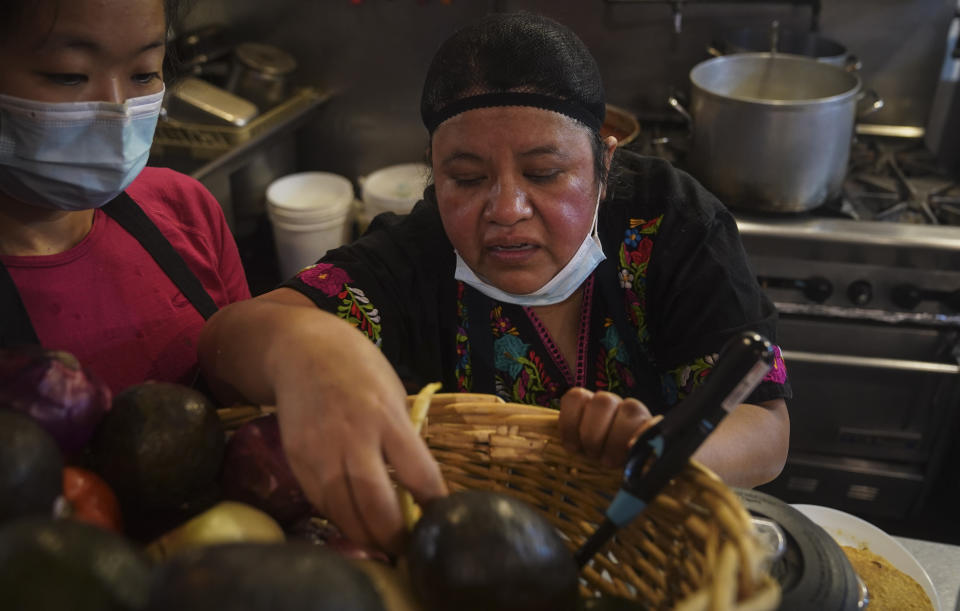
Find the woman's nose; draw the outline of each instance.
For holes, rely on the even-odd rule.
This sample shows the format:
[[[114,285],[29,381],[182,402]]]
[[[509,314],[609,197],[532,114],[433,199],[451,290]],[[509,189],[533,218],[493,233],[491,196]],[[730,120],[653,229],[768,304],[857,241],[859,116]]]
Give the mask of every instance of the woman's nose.
[[[487,220],[503,225],[511,225],[532,215],[532,210],[525,191],[515,184],[509,181],[498,181],[491,191],[485,213]]]
[[[122,103],[129,97],[122,84],[120,79],[116,77],[105,77],[98,85],[96,89],[92,93],[96,101],[100,101],[116,103]]]

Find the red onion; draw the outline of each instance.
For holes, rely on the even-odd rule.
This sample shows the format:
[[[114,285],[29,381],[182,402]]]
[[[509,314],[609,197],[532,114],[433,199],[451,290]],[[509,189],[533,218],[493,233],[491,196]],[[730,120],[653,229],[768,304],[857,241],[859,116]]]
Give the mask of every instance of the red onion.
[[[43,427],[57,442],[65,454],[69,455],[81,449],[88,443],[100,421],[111,405],[111,390],[93,374],[82,366],[74,356],[64,351],[46,350],[38,346],[28,346],[12,349],[0,349],[0,406],[14,409],[27,414]]]
[[[248,422],[238,428],[228,442],[221,477],[223,497],[247,503],[262,510],[282,524],[288,524],[310,513],[312,509],[293,473],[283,451],[277,418],[272,414]]]

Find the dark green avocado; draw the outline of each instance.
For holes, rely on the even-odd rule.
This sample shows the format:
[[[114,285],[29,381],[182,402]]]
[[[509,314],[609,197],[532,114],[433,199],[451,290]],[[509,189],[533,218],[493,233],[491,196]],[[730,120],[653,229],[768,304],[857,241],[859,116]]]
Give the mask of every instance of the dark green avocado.
[[[385,611],[379,594],[366,574],[337,553],[325,548],[304,543],[231,543],[187,550],[159,567],[148,607],[148,611],[207,611],[221,609],[233,611]]]
[[[430,611],[556,611],[575,610],[578,598],[578,571],[572,556],[552,525],[527,503],[508,495],[486,491],[473,490],[457,492],[429,503],[413,532],[408,553],[408,563],[412,584],[418,596]]]
[[[63,460],[60,449],[53,437],[28,416],[10,409],[0,409],[0,523],[19,517],[34,515],[51,516],[55,501],[63,490]]]
[[[206,396],[188,387],[171,383],[148,382],[127,388],[115,397],[111,408],[100,424],[91,444],[92,466],[116,492],[125,516],[130,516],[129,534],[141,540],[148,539],[205,509],[217,500],[216,483],[224,456],[225,435],[214,405]],[[170,524],[162,522],[168,516]]]
[[[24,518],[6,523],[0,529],[0,607],[12,611],[39,611],[67,609],[74,611],[138,611],[143,609],[149,594],[151,579],[151,569],[138,550],[120,535],[91,525],[70,520],[55,520],[47,518]]]

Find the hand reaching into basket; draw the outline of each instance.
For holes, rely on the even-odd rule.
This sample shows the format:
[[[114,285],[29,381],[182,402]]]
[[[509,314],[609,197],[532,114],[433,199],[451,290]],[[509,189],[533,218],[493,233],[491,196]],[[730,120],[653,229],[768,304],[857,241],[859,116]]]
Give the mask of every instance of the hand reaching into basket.
[[[630,445],[643,430],[652,423],[652,416],[644,404],[633,398],[624,399],[615,394],[603,391],[595,392],[582,388],[571,388],[561,399],[559,419],[560,433],[565,448],[571,452],[582,452],[591,458],[598,459],[606,467],[614,468],[624,466]]]
[[[202,334],[201,352],[206,378],[223,399],[235,394],[255,403],[276,405],[284,450],[293,472],[311,503],[352,541],[399,553],[406,531],[400,505],[389,471],[420,505],[447,493],[440,469],[410,423],[404,387],[388,361],[375,345],[363,338],[353,326],[317,308],[303,296],[284,288],[219,311]]]

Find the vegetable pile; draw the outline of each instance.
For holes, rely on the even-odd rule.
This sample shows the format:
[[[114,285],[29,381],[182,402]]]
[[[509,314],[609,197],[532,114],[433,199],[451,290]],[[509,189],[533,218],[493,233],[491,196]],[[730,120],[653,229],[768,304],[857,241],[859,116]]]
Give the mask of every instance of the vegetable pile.
[[[478,491],[457,493],[428,505],[413,530],[406,556],[397,560],[351,542],[312,508],[292,473],[283,452],[276,415],[260,416],[228,433],[212,400],[195,390],[175,384],[144,382],[114,396],[68,353],[28,348],[0,351],[0,600],[13,609],[113,609],[135,611],[179,609],[390,611],[498,609],[584,609],[577,595],[577,570],[569,551],[551,526],[533,510],[513,497]]]

